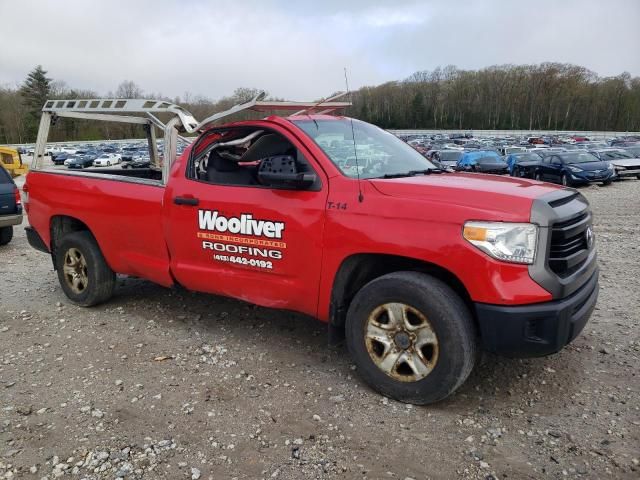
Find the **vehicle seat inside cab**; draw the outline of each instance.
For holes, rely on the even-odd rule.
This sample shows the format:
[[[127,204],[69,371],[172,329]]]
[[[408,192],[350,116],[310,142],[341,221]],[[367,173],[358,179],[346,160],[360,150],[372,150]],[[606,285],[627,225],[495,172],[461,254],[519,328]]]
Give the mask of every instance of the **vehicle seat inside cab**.
[[[257,170],[260,161],[265,158],[282,155],[296,155],[296,149],[290,142],[278,134],[274,133],[269,133],[261,136],[240,156],[235,155],[222,149],[214,149],[210,152],[207,163],[206,172],[207,181],[216,184],[239,185],[257,185]]]
[[[207,164],[207,181],[217,184],[242,185],[256,185],[255,177],[256,167],[241,165],[236,161],[229,158],[222,157],[218,151],[214,149],[210,152]]]

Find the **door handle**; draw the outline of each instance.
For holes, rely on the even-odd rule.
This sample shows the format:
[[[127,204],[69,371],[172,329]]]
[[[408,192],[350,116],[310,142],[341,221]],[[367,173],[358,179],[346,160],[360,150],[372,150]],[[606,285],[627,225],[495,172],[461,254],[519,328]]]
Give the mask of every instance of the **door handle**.
[[[177,205],[195,206],[199,205],[199,200],[198,198],[190,197],[174,197],[173,202]]]

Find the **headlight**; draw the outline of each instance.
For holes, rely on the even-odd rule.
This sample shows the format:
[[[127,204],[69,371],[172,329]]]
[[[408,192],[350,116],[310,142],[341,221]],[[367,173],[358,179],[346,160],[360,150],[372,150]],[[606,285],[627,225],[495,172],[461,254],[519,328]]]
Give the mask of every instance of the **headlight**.
[[[568,166],[568,169],[573,172],[578,173],[578,172],[582,172],[583,170],[577,167],[572,166]]]
[[[614,166],[610,163],[609,162],[607,169],[612,170],[614,170]]]
[[[472,244],[492,257],[507,262],[530,264],[534,263],[538,234],[538,228],[535,224],[524,223],[489,222],[470,221],[465,223],[463,231],[463,237]]]

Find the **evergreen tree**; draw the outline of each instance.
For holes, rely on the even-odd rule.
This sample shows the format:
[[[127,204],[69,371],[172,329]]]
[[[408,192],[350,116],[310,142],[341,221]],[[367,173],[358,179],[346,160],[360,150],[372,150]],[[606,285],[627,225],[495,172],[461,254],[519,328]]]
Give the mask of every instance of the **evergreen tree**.
[[[30,72],[20,90],[20,94],[27,111],[26,126],[27,137],[34,140],[37,134],[39,121],[41,110],[49,96],[51,92],[51,79],[46,76],[47,73],[40,64],[35,69]]]

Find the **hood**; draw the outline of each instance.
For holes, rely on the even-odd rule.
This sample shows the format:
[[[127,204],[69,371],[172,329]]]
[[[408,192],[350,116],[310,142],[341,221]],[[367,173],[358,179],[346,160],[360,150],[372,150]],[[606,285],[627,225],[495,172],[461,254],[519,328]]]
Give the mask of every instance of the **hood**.
[[[475,211],[478,218],[489,218],[481,214],[493,212],[493,217],[507,221],[528,221],[533,200],[563,187],[528,179],[481,174],[455,173],[446,173],[387,179],[374,179],[368,180],[380,193],[392,197],[417,200],[448,206],[464,207]]]
[[[585,171],[606,170],[610,162],[606,161],[592,161],[594,162],[578,163],[567,163],[567,164],[581,169]]]

